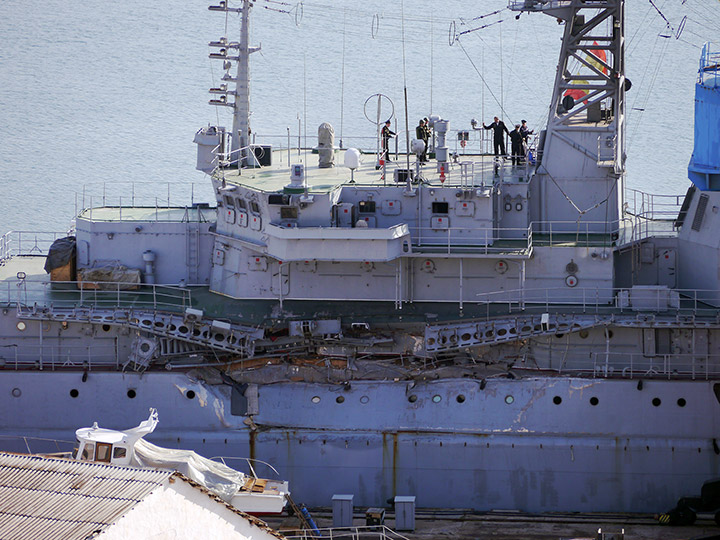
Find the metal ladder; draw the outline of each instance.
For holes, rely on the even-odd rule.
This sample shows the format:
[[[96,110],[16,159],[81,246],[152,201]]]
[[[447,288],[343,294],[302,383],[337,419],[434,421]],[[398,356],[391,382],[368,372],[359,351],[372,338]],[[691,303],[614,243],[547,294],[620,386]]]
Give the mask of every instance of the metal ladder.
[[[294,514],[298,519],[303,529],[309,531],[312,537],[315,537],[315,532],[314,534],[313,528],[303,514],[301,510],[291,497],[289,493],[285,493],[285,497],[288,503]]]
[[[198,221],[188,221],[186,232],[186,255],[187,277],[188,284],[197,284],[198,280],[199,251],[200,235],[200,227]]]

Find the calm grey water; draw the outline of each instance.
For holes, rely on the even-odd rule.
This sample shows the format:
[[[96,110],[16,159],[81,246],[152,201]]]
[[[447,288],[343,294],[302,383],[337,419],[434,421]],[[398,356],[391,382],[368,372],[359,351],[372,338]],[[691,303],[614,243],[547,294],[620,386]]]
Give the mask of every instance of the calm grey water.
[[[4,134],[0,138],[0,230],[62,230],[68,226],[83,192],[97,203],[103,192],[146,203],[170,199],[184,202],[192,187],[196,200],[210,199],[209,181],[195,169],[194,131],[207,123],[230,125],[225,113],[207,105],[207,90],[221,75],[219,64],[207,58],[207,42],[225,35],[225,16],[208,11],[206,2],[184,0],[107,2],[66,0],[3,0],[0,4],[0,114]],[[252,41],[263,49],[252,57],[252,126],[259,141],[285,144],[288,127],[295,141],[299,130],[311,137],[323,121],[333,123],[337,135],[373,137],[376,128],[364,117],[364,101],[375,92],[388,95],[400,109],[406,80],[410,125],[431,112],[449,119],[453,129],[469,128],[470,118],[489,121],[496,113],[512,124],[525,117],[534,128],[544,124],[562,30],[550,16],[524,14],[518,21],[508,12],[478,20],[472,18],[506,7],[504,0],[464,1],[305,0],[301,18],[297,5],[259,0],[254,11]],[[687,16],[680,38],[670,37],[664,20],[647,0],[630,0],[627,11],[628,75],[635,85],[629,94],[628,182],[632,187],[658,193],[683,193],[687,187],[686,168],[692,149],[693,93],[700,44],[708,40],[720,43],[720,4],[717,0],[655,1],[675,32]],[[451,21],[459,32],[499,20],[503,22],[463,36],[449,47]],[[237,40],[238,16],[228,17],[228,36]]]

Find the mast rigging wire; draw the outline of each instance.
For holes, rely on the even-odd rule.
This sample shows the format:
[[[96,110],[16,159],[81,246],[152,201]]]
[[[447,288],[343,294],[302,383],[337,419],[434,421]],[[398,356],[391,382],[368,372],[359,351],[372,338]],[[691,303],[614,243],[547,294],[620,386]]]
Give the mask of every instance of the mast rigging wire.
[[[410,149],[409,128],[408,105],[407,87],[406,66],[405,41],[405,30],[404,7],[404,0],[401,0],[401,11],[402,23],[401,27],[402,35],[402,54],[403,76],[405,111],[406,148],[407,169],[410,170]]]
[[[501,103],[496,96],[486,81],[468,53],[460,40],[456,41],[460,46],[461,50],[465,53],[466,56],[490,94],[498,105],[505,116],[509,118],[510,116],[504,109]]]

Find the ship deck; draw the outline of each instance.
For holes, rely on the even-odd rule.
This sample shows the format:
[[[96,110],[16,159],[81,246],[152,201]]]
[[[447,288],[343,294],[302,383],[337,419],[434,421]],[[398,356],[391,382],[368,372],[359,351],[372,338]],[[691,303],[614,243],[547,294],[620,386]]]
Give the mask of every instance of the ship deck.
[[[112,290],[80,289],[76,282],[59,283],[50,281],[50,276],[43,271],[45,256],[16,256],[0,264],[0,304],[45,307],[68,309],[79,307],[98,309],[131,309],[182,313],[187,307],[202,309],[207,317],[227,320],[229,313],[237,314],[231,319],[242,324],[273,326],[287,320],[324,319],[342,318],[344,324],[359,323],[382,325],[432,324],[545,313],[550,309],[569,315],[578,314],[619,315],[637,317],[639,313],[597,300],[597,290],[588,290],[585,302],[563,302],[556,291],[547,290],[546,301],[520,303],[515,297],[505,300],[499,297],[490,302],[480,299],[476,302],[408,302],[398,306],[394,301],[354,301],[349,311],[347,300],[299,300],[235,299],[211,292],[208,287],[194,287],[184,288],[162,285],[143,285],[137,290]],[[705,317],[715,321],[719,315],[716,307],[696,300],[687,291],[680,301],[680,309],[656,314],[663,317]]]
[[[533,167],[528,164],[513,167],[509,158],[500,160],[496,163],[494,156],[483,154],[457,154],[457,160],[453,159],[447,171],[440,172],[437,161],[432,160],[416,168],[417,159],[415,155],[393,154],[392,159],[384,168],[378,168],[377,154],[361,154],[360,166],[353,171],[343,165],[345,149],[335,149],[334,167],[322,168],[318,167],[318,154],[310,150],[299,150],[273,150],[271,165],[253,169],[228,169],[223,172],[226,181],[266,192],[277,192],[290,183],[291,165],[301,163],[305,166],[305,184],[309,193],[321,193],[330,191],[338,186],[350,183],[352,179],[356,185],[386,186],[395,184],[394,178],[396,169],[412,170],[414,175],[418,170],[424,183],[437,186],[452,186],[477,187],[488,186],[499,180],[510,181],[527,180]]]

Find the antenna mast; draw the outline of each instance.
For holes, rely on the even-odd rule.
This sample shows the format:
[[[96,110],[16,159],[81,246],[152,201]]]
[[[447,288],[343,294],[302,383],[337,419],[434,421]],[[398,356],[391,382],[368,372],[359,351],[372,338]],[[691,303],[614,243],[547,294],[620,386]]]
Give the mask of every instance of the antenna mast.
[[[259,166],[254,154],[250,149],[250,84],[249,59],[251,53],[259,51],[261,47],[249,47],[249,26],[250,10],[253,4],[253,0],[242,0],[242,8],[229,8],[227,2],[223,0],[216,5],[209,6],[209,10],[230,13],[239,13],[241,17],[241,31],[240,42],[229,42],[225,36],[217,42],[211,42],[209,46],[220,47],[219,52],[209,54],[210,58],[224,59],[223,65],[225,72],[222,81],[235,83],[235,91],[228,91],[225,84],[219,89],[211,89],[212,94],[221,94],[220,99],[210,100],[210,104],[229,106],[233,108],[233,122],[231,136],[231,148],[230,161],[236,163],[238,168]],[[232,61],[237,63],[236,77],[232,77],[229,72],[232,67]],[[237,56],[227,55],[230,49],[238,50]],[[233,102],[227,102],[227,95],[235,96]]]

